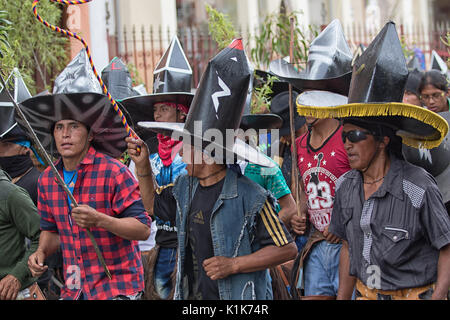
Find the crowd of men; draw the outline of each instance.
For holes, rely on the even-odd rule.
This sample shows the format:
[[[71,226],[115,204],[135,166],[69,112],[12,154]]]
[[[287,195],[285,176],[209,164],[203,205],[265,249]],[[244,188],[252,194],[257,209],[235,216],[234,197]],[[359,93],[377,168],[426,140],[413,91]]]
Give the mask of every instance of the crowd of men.
[[[132,131],[128,129],[95,78],[84,49],[80,52],[56,79],[53,93],[31,96],[16,70],[12,73],[0,94],[0,260],[0,299],[129,300],[255,300],[278,299],[322,300],[388,300],[447,299],[450,286],[450,147],[448,139],[450,102],[449,74],[443,61],[432,62],[433,70],[424,71],[414,58],[407,62],[394,23],[388,22],[367,48],[356,56],[351,52],[339,21],[334,19],[311,43],[305,68],[301,70],[284,59],[273,61],[268,71],[254,70],[238,38],[209,61],[198,87],[191,91],[192,71],[178,39],[174,38],[155,69],[153,94],[143,94],[134,88],[126,66],[116,57],[101,75]],[[251,114],[253,88],[264,83],[271,74],[279,78],[273,83],[269,113]],[[55,161],[52,166],[42,160],[45,153]],[[8,89],[17,105],[9,98]]]

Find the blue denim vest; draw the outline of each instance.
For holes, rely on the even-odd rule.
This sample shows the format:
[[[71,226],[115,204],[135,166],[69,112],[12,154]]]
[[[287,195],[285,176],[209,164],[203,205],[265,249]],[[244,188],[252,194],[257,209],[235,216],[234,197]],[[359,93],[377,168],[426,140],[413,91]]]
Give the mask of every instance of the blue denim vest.
[[[228,169],[222,191],[215,204],[212,212],[210,226],[214,252],[214,256],[234,257],[248,255],[260,249],[260,245],[254,241],[256,226],[256,218],[263,206],[267,198],[274,200],[268,192],[245,176],[239,176],[232,170]],[[186,175],[178,178],[173,189],[173,193],[177,203],[178,252],[175,299],[187,299],[187,290],[185,290],[184,272],[185,250],[187,238],[186,228],[190,205],[189,197],[193,198],[199,181]],[[224,279],[218,280],[218,287],[221,300],[259,300],[272,299],[271,279],[268,270],[232,275]]]

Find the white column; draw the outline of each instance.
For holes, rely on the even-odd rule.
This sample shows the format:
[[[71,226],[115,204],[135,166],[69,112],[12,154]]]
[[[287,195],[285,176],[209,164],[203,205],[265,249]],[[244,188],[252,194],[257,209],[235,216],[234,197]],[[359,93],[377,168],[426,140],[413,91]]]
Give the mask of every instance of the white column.
[[[131,40],[131,31],[134,25],[136,29],[136,38],[140,40],[141,38],[141,29],[144,25],[147,36],[151,25],[153,28],[154,39],[158,39],[155,41],[155,46],[158,47],[159,28],[161,26],[162,32],[162,36],[164,40],[162,44],[165,50],[169,44],[171,39],[175,33],[177,28],[176,9],[176,0],[122,0],[118,2],[118,14],[123,25],[119,27],[119,30],[123,30],[124,25],[126,27],[128,40]],[[170,38],[167,40],[167,31],[169,27],[170,33]],[[139,40],[137,44],[138,45],[137,50],[141,50]],[[118,36],[123,40],[123,35]]]
[[[159,15],[161,20],[159,21],[162,26],[164,35],[168,35],[168,29],[170,32],[170,38],[166,39],[163,46],[168,47],[172,38],[177,32],[177,23],[176,4],[176,0],[159,0],[160,4],[160,11]],[[166,36],[163,37],[166,38]]]
[[[106,0],[97,0],[89,3],[89,20],[90,28],[91,44],[90,49],[93,61],[96,68],[99,73],[108,65],[109,61],[108,43],[107,39],[106,20],[106,5],[105,7]]]
[[[282,0],[269,0],[267,1],[266,2],[266,7],[265,9],[267,14],[278,14],[279,12],[281,1]]]
[[[238,24],[241,28],[242,35],[245,39],[248,35],[248,30],[252,36],[254,35],[256,30],[259,26],[259,8],[257,0],[250,0],[242,1],[238,0],[237,3],[238,20]],[[252,40],[247,44],[251,47],[254,47]]]
[[[353,26],[355,20],[354,15],[354,9],[352,5],[351,0],[342,0],[341,5],[341,15],[342,19],[341,22],[347,41],[350,41],[350,39],[353,39],[353,33],[352,24]]]
[[[425,55],[426,65],[426,69],[430,69],[431,52],[427,52],[431,49],[430,48],[429,44],[430,40],[429,36],[430,30],[430,22],[429,20],[431,7],[428,0],[420,0],[419,5],[419,16],[420,22],[419,22],[423,27],[423,41],[427,44],[425,47],[425,45],[421,48],[423,51]]]
[[[414,3],[416,1],[406,0],[402,0],[402,15],[401,22],[403,26],[404,33],[407,38],[407,44],[411,44],[412,40],[413,26],[416,22],[416,21],[413,9]]]
[[[302,31],[306,32],[308,31],[308,27],[310,23],[310,13],[309,0],[292,0],[291,3],[293,11],[300,12],[297,17],[298,19],[299,24],[302,30]]]

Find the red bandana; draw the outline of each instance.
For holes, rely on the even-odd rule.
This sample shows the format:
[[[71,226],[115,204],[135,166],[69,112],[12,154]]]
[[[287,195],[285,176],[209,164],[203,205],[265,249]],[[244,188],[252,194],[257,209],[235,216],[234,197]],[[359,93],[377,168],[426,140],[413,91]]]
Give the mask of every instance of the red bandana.
[[[162,102],[162,104],[172,107],[186,114],[188,114],[189,110],[190,109],[186,106],[182,104],[178,104],[171,102]]]
[[[180,149],[181,149],[182,145],[182,141],[178,141],[174,140],[169,136],[165,136],[161,134],[157,134],[157,138],[159,142],[158,149],[158,153],[161,159],[164,166],[169,166],[171,165],[173,160]]]

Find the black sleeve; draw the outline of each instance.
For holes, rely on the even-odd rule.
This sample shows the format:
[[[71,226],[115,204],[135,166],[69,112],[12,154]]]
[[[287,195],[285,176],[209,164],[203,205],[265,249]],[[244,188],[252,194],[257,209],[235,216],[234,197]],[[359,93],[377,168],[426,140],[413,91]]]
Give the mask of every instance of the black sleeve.
[[[274,245],[280,247],[285,245],[293,241],[293,240],[290,234],[283,223],[275,213],[274,209],[271,203],[267,200],[261,210],[257,216],[256,221],[256,239],[261,245],[263,247],[270,245]]]
[[[450,243],[450,219],[442,199],[441,193],[435,184],[432,184],[426,189],[420,212],[421,223],[425,231],[426,236],[434,248],[438,250]]]

